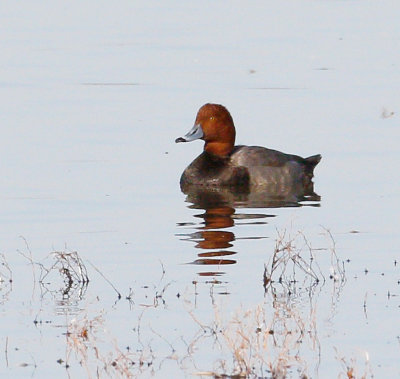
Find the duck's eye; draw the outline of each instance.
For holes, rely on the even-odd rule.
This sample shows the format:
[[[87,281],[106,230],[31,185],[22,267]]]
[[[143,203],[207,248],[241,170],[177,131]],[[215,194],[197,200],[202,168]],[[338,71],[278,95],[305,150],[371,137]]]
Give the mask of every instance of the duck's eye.
[[[213,116],[211,116],[210,119],[212,121],[216,118]]]

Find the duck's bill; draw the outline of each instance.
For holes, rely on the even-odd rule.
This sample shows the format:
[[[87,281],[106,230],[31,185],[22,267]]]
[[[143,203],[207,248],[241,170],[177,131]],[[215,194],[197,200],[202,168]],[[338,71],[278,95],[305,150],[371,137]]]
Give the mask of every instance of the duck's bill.
[[[195,124],[192,128],[185,136],[177,138],[175,141],[176,143],[183,142],[189,142],[194,140],[203,138],[204,134],[200,124]]]

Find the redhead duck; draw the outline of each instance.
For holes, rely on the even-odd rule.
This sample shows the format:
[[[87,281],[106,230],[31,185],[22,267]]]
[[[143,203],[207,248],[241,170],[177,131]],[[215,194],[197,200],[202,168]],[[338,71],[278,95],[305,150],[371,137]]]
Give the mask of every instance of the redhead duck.
[[[204,150],[185,170],[181,176],[180,183],[182,188],[191,185],[213,187],[229,187],[229,188],[250,190],[255,187],[275,185],[287,188],[300,185],[307,186],[312,185],[313,170],[321,159],[321,155],[314,155],[306,158],[273,150],[263,147],[234,145],[236,132],[233,120],[229,112],[224,106],[217,104],[205,104],[199,110],[193,127],[185,136],[177,138],[174,142],[189,142],[200,138],[205,141]]]

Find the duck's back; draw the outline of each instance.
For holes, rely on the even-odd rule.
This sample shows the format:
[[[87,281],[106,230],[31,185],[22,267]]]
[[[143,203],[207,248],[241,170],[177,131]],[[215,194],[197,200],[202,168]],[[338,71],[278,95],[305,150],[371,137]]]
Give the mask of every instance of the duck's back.
[[[313,170],[320,160],[321,156],[317,155],[307,158],[303,158],[299,156],[290,154],[286,154],[278,151],[257,146],[235,146],[230,158],[230,163],[234,166],[239,166],[246,167],[249,173],[251,185],[269,185],[273,184],[285,187],[297,184],[308,184],[313,176]]]

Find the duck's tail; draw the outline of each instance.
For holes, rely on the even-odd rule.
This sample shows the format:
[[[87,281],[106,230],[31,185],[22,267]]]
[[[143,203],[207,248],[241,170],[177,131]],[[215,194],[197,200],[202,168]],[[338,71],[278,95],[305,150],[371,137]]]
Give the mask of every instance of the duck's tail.
[[[305,173],[307,177],[311,180],[313,176],[313,172],[315,167],[320,161],[322,157],[320,154],[316,154],[318,155],[315,155],[305,158]]]
[[[317,199],[318,201],[322,198],[318,195],[314,192],[314,185],[312,179],[314,175],[313,171],[314,171],[315,166],[319,163],[322,157],[320,154],[318,154],[305,158],[304,161],[304,172],[303,185],[305,190],[305,194],[308,199],[313,199],[313,200]]]
[[[320,161],[322,157],[320,154],[316,154],[318,155],[315,155],[305,158],[306,164],[308,166],[314,168]]]

